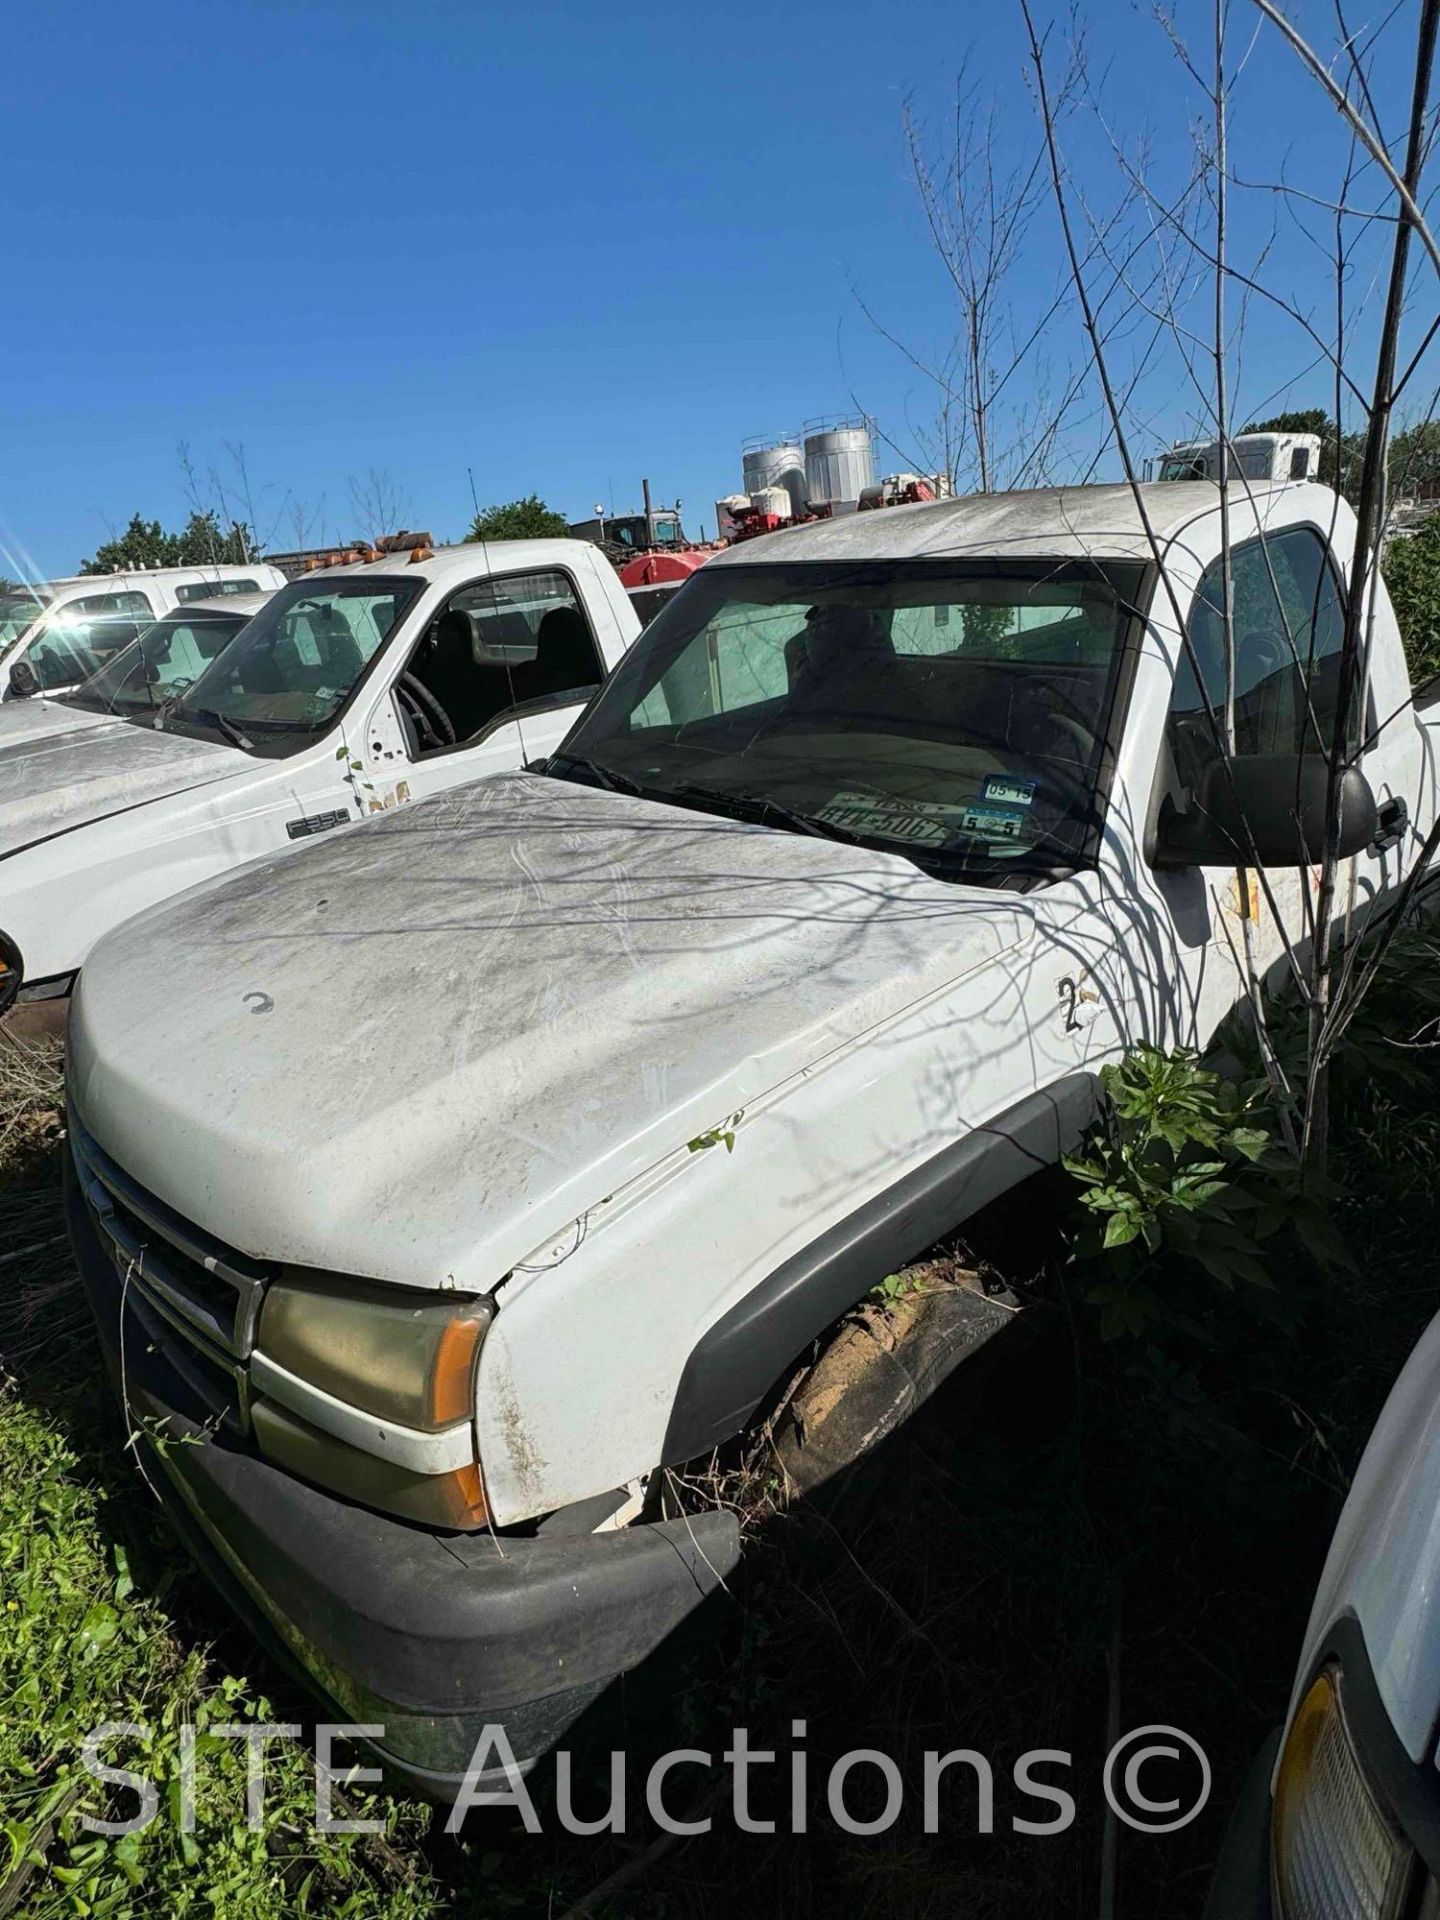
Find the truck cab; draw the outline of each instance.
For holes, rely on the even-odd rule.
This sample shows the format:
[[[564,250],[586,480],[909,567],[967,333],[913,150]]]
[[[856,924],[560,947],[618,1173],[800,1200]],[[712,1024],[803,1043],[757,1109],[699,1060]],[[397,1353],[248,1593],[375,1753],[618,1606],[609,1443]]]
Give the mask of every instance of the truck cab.
[[[104,1337],[145,1413],[215,1440],[163,1450],[155,1477],[193,1544],[262,1629],[301,1646],[315,1686],[385,1729],[374,1744],[405,1777],[453,1794],[479,1731],[498,1717],[534,1759],[723,1581],[740,1550],[733,1514],[668,1511],[666,1474],[750,1428],[826,1329],[887,1275],[1059,1160],[1095,1116],[1097,1072],[1135,1042],[1203,1045],[1247,989],[1242,950],[1279,965],[1282,927],[1302,929],[1318,842],[1312,733],[1333,705],[1354,522],[1321,487],[1258,486],[1230,505],[1237,628],[1233,789],[1219,775],[1221,531],[1218,488],[1195,483],[992,495],[813,523],[715,555],[663,608],[544,764],[439,792],[281,863],[261,863],[128,923],[93,950],[71,1011],[72,1234]],[[1379,586],[1368,714],[1345,792],[1342,881],[1359,916],[1391,897],[1436,813],[1435,745]]]
[[[106,575],[85,575],[10,589],[0,596],[0,703],[37,688],[51,690],[80,684],[131,642],[159,616],[188,603],[223,596],[271,591],[285,585],[285,576],[273,564],[259,563],[134,570]],[[13,677],[16,667],[29,668],[17,684]]]
[[[1270,483],[1317,481],[1319,474],[1321,443],[1319,435],[1307,433],[1256,432],[1234,436],[1229,442],[1228,477],[1231,482]],[[1221,443],[1217,440],[1176,442],[1152,464],[1158,469],[1156,476],[1161,482],[1219,480],[1223,471]]]
[[[178,696],[272,595],[273,589],[253,594],[235,594],[184,603],[142,631],[136,639],[114,652],[88,680],[49,688],[40,687],[28,662],[21,666],[12,685],[17,695],[0,707],[0,751],[31,739],[54,739],[64,733],[109,728],[135,716],[152,719],[167,699]]]

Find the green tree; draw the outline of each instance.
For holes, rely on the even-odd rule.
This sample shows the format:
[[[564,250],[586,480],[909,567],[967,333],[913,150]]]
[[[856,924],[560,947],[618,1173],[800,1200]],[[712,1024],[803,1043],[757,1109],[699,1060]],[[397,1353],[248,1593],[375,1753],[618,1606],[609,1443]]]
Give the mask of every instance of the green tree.
[[[1440,671],[1440,512],[1432,513],[1412,534],[1391,540],[1383,553],[1382,571],[1396,614],[1412,677],[1416,684]]]
[[[233,523],[228,531],[222,528],[215,512],[193,512],[181,532],[166,532],[158,520],[146,521],[136,512],[123,534],[98,547],[93,557],[82,562],[79,572],[90,576],[135,569],[223,564],[245,564],[260,557],[252,535],[244,523]]]
[[[563,515],[551,509],[534,493],[507,503],[492,505],[476,514],[468,537],[468,541],[562,537],[568,535],[568,523]]]
[[[193,512],[186,526],[176,538],[177,565],[244,564],[261,557],[254,538],[245,523],[233,522],[228,531],[222,529],[214,510],[203,513]]]
[[[124,533],[98,547],[93,558],[82,561],[80,569],[81,574],[104,574],[132,568],[151,568],[179,564],[173,557],[177,536],[165,533],[158,520],[146,521],[136,512]]]

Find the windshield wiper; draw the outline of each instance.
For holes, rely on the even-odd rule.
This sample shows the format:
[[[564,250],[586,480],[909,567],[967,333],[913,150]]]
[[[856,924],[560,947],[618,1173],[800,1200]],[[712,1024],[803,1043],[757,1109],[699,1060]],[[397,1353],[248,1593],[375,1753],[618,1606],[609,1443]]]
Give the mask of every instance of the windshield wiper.
[[[564,769],[577,771],[590,777],[606,790],[628,794],[637,797],[657,797],[628,776],[616,772],[589,758],[565,754],[557,754],[550,757],[546,771],[556,777],[566,777],[565,773],[555,774],[555,769],[563,763]]]
[[[563,778],[573,771],[587,775],[607,789],[664,804],[691,805],[738,819],[773,824],[800,833],[854,845],[864,843],[847,829],[816,819],[773,798],[688,782],[673,788],[646,785],[586,757],[560,754],[551,757],[547,770]]]
[[[742,820],[749,819],[761,824],[771,822],[794,831],[853,845],[864,844],[860,837],[846,829],[804,813],[768,796],[736,792],[693,783],[687,783],[665,791],[655,790],[648,796],[663,801],[698,804]]]
[[[213,724],[230,743],[247,751],[253,750],[253,744],[247,736],[226,714],[214,709],[189,709],[197,720]]]

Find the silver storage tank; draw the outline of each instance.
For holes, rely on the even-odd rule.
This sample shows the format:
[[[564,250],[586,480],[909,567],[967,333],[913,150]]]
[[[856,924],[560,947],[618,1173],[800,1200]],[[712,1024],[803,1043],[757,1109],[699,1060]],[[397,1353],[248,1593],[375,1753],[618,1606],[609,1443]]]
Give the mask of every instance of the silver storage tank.
[[[823,429],[807,434],[804,440],[805,473],[808,498],[812,503],[829,502],[836,506],[853,507],[863,491],[875,482],[873,451],[870,432],[865,424],[848,423]]]
[[[742,490],[753,498],[757,491],[774,486],[784,486],[789,494],[792,515],[799,518],[805,511],[807,484],[805,457],[800,445],[787,439],[772,444],[750,445],[742,449]]]

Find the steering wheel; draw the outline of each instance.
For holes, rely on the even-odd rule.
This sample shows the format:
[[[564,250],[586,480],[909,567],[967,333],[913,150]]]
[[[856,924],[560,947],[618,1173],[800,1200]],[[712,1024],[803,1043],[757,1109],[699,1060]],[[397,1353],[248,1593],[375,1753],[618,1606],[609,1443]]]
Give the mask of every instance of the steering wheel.
[[[406,672],[400,675],[396,683],[396,693],[405,712],[415,725],[420,736],[421,751],[428,744],[439,747],[456,743],[458,737],[454,726],[440,702],[414,674]]]

